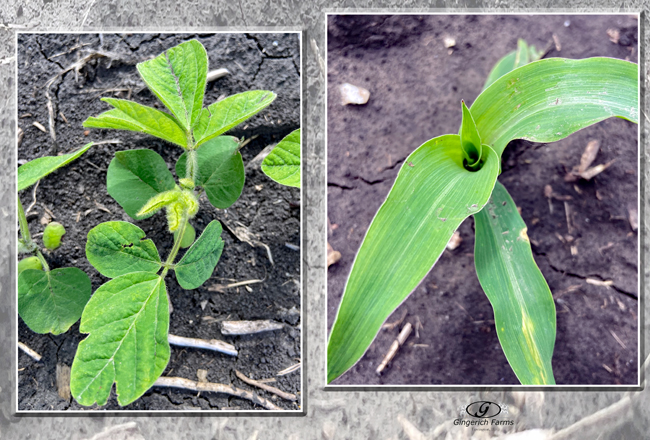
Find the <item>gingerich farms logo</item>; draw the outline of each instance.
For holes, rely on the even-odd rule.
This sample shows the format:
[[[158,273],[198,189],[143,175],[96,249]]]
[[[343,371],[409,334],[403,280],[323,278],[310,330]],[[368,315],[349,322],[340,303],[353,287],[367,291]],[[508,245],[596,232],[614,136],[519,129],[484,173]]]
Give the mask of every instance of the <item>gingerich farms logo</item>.
[[[459,417],[454,420],[454,425],[458,426],[473,427],[506,426],[510,426],[514,425],[514,421],[510,419],[505,419],[498,417],[508,415],[508,409],[507,405],[489,401],[477,401],[471,403],[465,407],[459,407]]]

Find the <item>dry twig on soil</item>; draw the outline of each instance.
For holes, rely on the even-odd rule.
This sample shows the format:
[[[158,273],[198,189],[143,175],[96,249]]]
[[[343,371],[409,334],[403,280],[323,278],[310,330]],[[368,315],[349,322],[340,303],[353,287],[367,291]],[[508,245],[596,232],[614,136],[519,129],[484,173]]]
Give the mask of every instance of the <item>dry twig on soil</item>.
[[[258,321],[223,321],[221,331],[225,335],[244,335],[282,329],[284,325],[270,320],[260,320]]]
[[[286,400],[294,401],[298,400],[297,399],[296,395],[289,393],[283,391],[275,387],[270,386],[262,382],[251,379],[246,376],[242,373],[235,369],[235,373],[238,378],[247,384],[252,385],[274,394]]]
[[[42,356],[24,344],[20,342],[18,342],[18,347],[24,352],[38,362],[41,360]]]
[[[235,346],[220,340],[214,339],[208,340],[184,337],[170,334],[169,333],[168,338],[169,343],[173,345],[185,347],[206,349],[215,351],[233,356],[237,356],[238,352]]]
[[[381,374],[388,364],[395,356],[398,350],[404,343],[412,331],[412,324],[407,322],[398,336],[391,346],[388,352],[384,358],[379,366],[377,367],[376,372],[379,376]]]

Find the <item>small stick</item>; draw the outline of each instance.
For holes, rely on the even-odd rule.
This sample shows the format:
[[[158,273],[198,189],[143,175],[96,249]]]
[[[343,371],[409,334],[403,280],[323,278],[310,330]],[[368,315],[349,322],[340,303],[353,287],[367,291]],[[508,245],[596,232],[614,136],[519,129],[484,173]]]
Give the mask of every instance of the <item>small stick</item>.
[[[297,400],[297,397],[293,394],[285,392],[279,389],[258,381],[249,378],[237,370],[235,370],[236,376],[244,382],[250,385],[255,386],[269,392],[277,395],[286,400],[295,401]]]
[[[282,329],[284,325],[270,320],[260,320],[258,321],[223,321],[222,324],[221,333],[225,335],[244,335]]]
[[[221,68],[219,69],[213,70],[207,73],[206,80],[208,83],[220,78],[229,74],[229,71],[225,68]]]
[[[570,212],[570,208],[567,202],[565,200],[564,204],[566,217],[567,228],[569,234],[573,234],[574,229],[572,225],[571,224]]]
[[[185,347],[206,349],[215,351],[233,356],[237,356],[238,354],[236,347],[223,341],[215,339],[207,340],[202,339],[190,338],[168,334],[168,342],[173,345]]]
[[[387,323],[383,325],[382,325],[381,329],[384,330],[392,330],[402,324],[408,313],[408,310],[405,309],[400,318],[396,321],[391,323]]]
[[[40,182],[40,180],[38,180],[35,185],[33,189],[33,200],[32,202],[25,211],[26,215],[28,214],[35,205],[37,200],[36,197],[36,191]]]
[[[586,281],[589,284],[593,285],[606,287],[608,288],[614,284],[612,280],[608,280],[604,281],[599,280],[590,278],[587,278]]]
[[[258,396],[251,392],[236,388],[232,385],[221,384],[206,382],[199,382],[179,377],[160,377],[154,384],[154,386],[160,386],[187,389],[194,391],[221,393],[243,398],[251,401],[256,404],[264,407],[270,410],[283,410],[266,399]]]
[[[395,341],[394,341],[386,355],[379,366],[377,367],[376,372],[379,376],[381,374],[388,364],[395,356],[398,350],[404,343],[412,331],[412,324],[407,322]]]
[[[20,342],[18,342],[18,347],[24,352],[38,362],[41,361],[42,356],[24,344]]]
[[[283,376],[291,373],[298,370],[301,366],[301,365],[300,361],[299,363],[293,365],[277,373],[276,376]]]
[[[35,121],[31,124],[43,132],[46,133],[47,131],[44,126],[37,121]]]

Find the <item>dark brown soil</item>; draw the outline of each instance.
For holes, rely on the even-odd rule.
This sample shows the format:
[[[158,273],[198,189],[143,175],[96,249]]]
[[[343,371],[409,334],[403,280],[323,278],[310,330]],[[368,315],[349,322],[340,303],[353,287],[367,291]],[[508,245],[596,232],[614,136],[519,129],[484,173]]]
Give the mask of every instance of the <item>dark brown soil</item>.
[[[236,137],[256,138],[241,150],[246,165],[266,146],[281,139],[300,125],[300,55],[298,34],[146,34],[142,35],[122,34],[23,34],[18,36],[18,124],[25,134],[18,151],[19,164],[41,156],[73,151],[91,140],[120,139],[122,143],[95,146],[77,161],[45,178],[36,191],[37,202],[29,217],[32,234],[42,232],[40,221],[47,207],[68,230],[61,247],[47,256],[52,268],[77,266],[90,275],[94,290],[107,281],[85,259],[86,232],[101,222],[112,220],[132,221],[106,191],[106,169],[116,150],[151,148],[165,158],[171,170],[182,150],[146,135],[112,130],[89,130],[86,134],[81,122],[110,108],[99,97],[114,96],[161,108],[162,104],[145,88],[134,65],[194,37],[207,48],[211,69],[226,67],[230,74],[207,85],[206,106],[220,97],[254,89],[274,90],[279,97],[267,109],[229,132]],[[165,279],[173,306],[169,332],[179,336],[227,340],[240,350],[237,358],[209,351],[172,346],[170,362],[163,374],[197,380],[197,369],[208,369],[207,380],[252,390],[287,410],[299,410],[299,403],[287,402],[243,383],[235,376],[234,369],[256,379],[275,377],[278,372],[301,361],[301,288],[300,253],[285,244],[300,246],[300,189],[281,186],[267,178],[256,165],[246,166],[246,184],[241,198],[228,210],[216,210],[203,198],[198,216],[192,221],[198,235],[213,218],[234,229],[239,221],[270,247],[275,265],[271,265],[265,250],[240,241],[224,227],[225,248],[212,278],[201,287],[191,291],[181,289],[172,274]],[[59,397],[55,385],[57,363],[70,366],[82,335],[77,322],[67,333],[58,336],[34,334],[19,318],[19,339],[44,357],[40,363],[20,352],[18,358],[18,410],[80,410],[84,407]],[[260,409],[248,401],[219,394],[155,388],[130,405],[120,408],[113,394],[103,409],[154,410],[209,409]],[[72,70],[55,81],[50,90],[55,105],[57,142],[31,124],[37,122],[49,127],[44,85],[49,79],[91,51],[110,54],[87,63],[77,74]],[[283,324],[283,330],[239,337],[225,337],[220,334],[220,321],[272,319]],[[163,259],[170,250],[173,239],[167,231],[163,213],[137,223],[156,244]],[[288,392],[301,394],[301,370],[277,378],[276,387]],[[254,278],[265,282],[218,292],[209,288]],[[31,188],[19,194],[26,208],[33,201]],[[97,208],[100,203],[111,213]]]
[[[634,16],[621,15],[611,16],[367,16],[329,16],[328,27],[328,241],[343,257],[328,269],[328,329],[332,325],[353,260],[370,223],[390,189],[406,156],[431,137],[457,132],[461,121],[461,99],[470,104],[477,97],[492,66],[505,54],[515,49],[519,37],[541,49],[551,46],[546,57],[582,58],[604,56],[637,61],[637,22]],[[637,125],[621,119],[610,119],[549,145],[514,140],[503,155],[503,172],[499,178],[523,212],[535,258],[554,295],[557,311],[557,337],[553,360],[556,382],[563,385],[637,384],[638,378],[638,236],[628,220],[630,210],[638,209],[638,171]],[[474,236],[472,218],[458,228],[463,240],[458,249],[445,251],[432,271],[387,322],[395,322],[404,315],[414,325],[420,320],[419,337],[413,334],[382,377],[374,371],[400,330],[381,331],[360,362],[332,384],[519,384],[502,353],[494,328],[493,311],[476,278],[473,258]],[[616,160],[607,170],[590,181],[564,182],[566,172],[579,163],[584,148],[592,138],[602,142],[595,164]],[[338,85],[347,82],[369,89],[372,96],[364,106],[341,106]],[[568,196],[573,243],[565,243],[568,232],[564,201],[552,200],[552,213],[543,189],[550,184],[557,195]],[[446,35],[457,40],[450,54],[442,42]],[[620,30],[618,43],[611,42],[607,29]],[[611,287],[587,283],[587,279],[614,282]],[[555,33],[562,50],[551,42]]]

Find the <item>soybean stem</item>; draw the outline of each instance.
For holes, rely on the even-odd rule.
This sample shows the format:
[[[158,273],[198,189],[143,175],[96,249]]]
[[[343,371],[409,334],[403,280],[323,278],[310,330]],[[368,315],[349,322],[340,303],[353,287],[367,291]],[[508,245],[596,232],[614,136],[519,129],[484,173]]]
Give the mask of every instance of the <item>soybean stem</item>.
[[[174,261],[177,254],[180,249],[181,241],[184,235],[185,230],[188,223],[188,217],[187,212],[184,212],[181,221],[177,234],[175,234],[175,238],[173,246],[171,251],[164,265],[163,271],[161,275],[163,279],[169,270],[169,268],[173,266]]]

